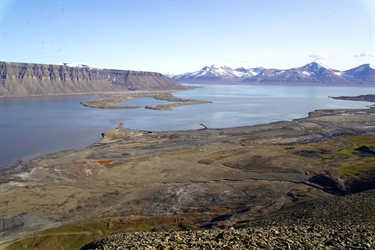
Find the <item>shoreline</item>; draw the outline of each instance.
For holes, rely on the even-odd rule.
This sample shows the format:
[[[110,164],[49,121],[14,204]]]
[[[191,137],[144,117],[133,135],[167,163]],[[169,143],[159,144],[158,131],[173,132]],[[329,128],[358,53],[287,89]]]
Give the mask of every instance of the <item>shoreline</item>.
[[[157,230],[163,230],[163,224],[174,218],[179,221],[178,227],[191,229],[239,226],[278,212],[281,208],[296,207],[300,204],[324,197],[332,197],[352,192],[348,187],[354,188],[373,184],[365,182],[354,184],[352,176],[345,173],[353,171],[356,180],[367,180],[369,171],[336,167],[347,162],[374,167],[373,158],[368,156],[359,158],[354,145],[373,145],[375,136],[375,108],[367,109],[317,110],[310,113],[308,117],[285,121],[235,128],[153,132],[126,130],[121,125],[114,129],[104,132],[101,140],[87,147],[44,155],[2,172],[0,183],[3,193],[3,204],[0,208],[0,218],[4,223],[6,233],[0,231],[0,237],[8,240],[58,225],[101,219],[109,223],[117,218],[141,218],[167,220],[158,225],[152,225]],[[6,225],[21,221],[23,225],[11,230]],[[350,151],[342,158],[341,148]],[[335,184],[329,186],[324,183],[325,178]],[[326,165],[326,158],[330,160],[330,165]]]
[[[198,86],[185,86],[185,89],[167,90],[136,91],[125,91],[117,92],[113,91],[104,93],[103,92],[58,94],[42,95],[15,96],[11,97],[5,96],[0,96],[0,102],[2,98],[3,99],[12,99],[35,98],[41,98],[62,97],[93,96],[96,98],[94,99],[87,100],[88,103],[93,102],[95,103],[98,99],[105,100],[107,101],[108,99],[115,98],[115,100],[122,100],[118,102],[114,101],[111,103],[118,103],[122,102],[129,101],[134,97],[153,97],[156,99],[179,102],[178,103],[166,104],[158,105],[154,106],[147,106],[143,108],[159,110],[171,110],[174,106],[199,104],[212,103],[209,101],[191,100],[174,97],[171,93],[179,91],[190,90],[190,89],[201,88]],[[62,151],[78,149],[75,147],[71,148],[51,150],[33,153],[21,156],[0,164],[0,172],[6,169],[10,168],[15,164],[26,163],[31,160],[38,157],[45,155]],[[125,109],[132,108],[141,108],[144,106],[129,106],[131,107],[123,106],[116,106],[113,104],[116,107],[91,107],[94,108],[114,108]],[[77,147],[80,148],[85,147],[95,143],[99,140],[95,140],[90,144],[83,146]],[[81,105],[88,107],[91,105],[84,105],[85,101],[81,101]],[[105,97],[101,99],[101,95]],[[103,134],[103,131],[99,132]]]
[[[159,90],[157,91],[127,91],[103,93],[96,93],[99,96],[92,100],[88,100],[80,102],[83,106],[92,108],[113,109],[131,109],[142,108],[158,110],[170,110],[174,107],[185,105],[204,104],[212,103],[211,101],[179,98],[172,95],[173,92],[184,90]],[[74,147],[69,149],[58,150],[54,150],[51,152],[39,152],[12,160],[7,163],[0,164],[0,172],[7,169],[12,168],[13,165],[18,164],[24,164],[36,158],[41,156],[88,147],[98,142],[99,141],[94,141],[90,144],[79,148]],[[174,102],[170,104],[148,105],[144,106],[116,106],[116,104],[129,101],[134,98],[138,98],[139,97],[151,97],[160,100]],[[347,100],[358,101],[375,102],[375,95],[371,94],[366,95],[354,96],[340,96],[336,97],[332,96],[327,96],[329,98],[340,100]],[[7,98],[43,97],[60,96],[80,96],[95,95],[95,93],[77,93],[76,94],[49,95],[14,97],[4,97]],[[326,110],[330,113],[330,109],[326,109],[322,110],[315,110],[308,113],[307,118],[312,113]],[[187,86],[186,90],[200,88],[200,86]],[[366,107],[370,109],[375,108],[375,104]],[[254,124],[257,125],[267,125],[267,123]],[[236,127],[221,128],[224,129],[231,129]],[[300,117],[293,120],[305,118],[307,117]],[[244,127],[249,127],[246,124]],[[195,129],[191,129],[193,132]],[[167,132],[166,130],[161,132]],[[274,121],[273,123],[279,121]],[[106,132],[105,130],[102,134]]]

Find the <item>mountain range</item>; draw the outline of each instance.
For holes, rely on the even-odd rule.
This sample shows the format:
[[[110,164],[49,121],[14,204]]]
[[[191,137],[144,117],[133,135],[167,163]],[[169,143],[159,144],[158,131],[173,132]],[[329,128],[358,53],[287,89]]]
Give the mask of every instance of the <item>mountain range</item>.
[[[247,69],[242,67],[233,69],[227,66],[217,65],[205,66],[200,70],[173,76],[172,79],[178,82],[185,83],[210,84],[239,84],[274,85],[303,85],[336,86],[375,86],[375,69],[368,64],[364,64],[349,70],[342,71],[336,70],[317,62],[312,62],[301,67],[284,70],[274,69],[268,69],[261,67]]]
[[[323,86],[375,86],[375,69],[368,64],[364,64],[349,70],[341,71],[330,68],[320,63],[313,62],[298,68],[284,70],[274,69],[268,69],[261,67],[247,69],[242,67],[233,69],[227,66],[213,65],[204,67],[200,70],[170,77],[154,72],[107,69],[80,63],[65,63],[58,65],[6,62],[0,62],[0,97],[60,94],[93,93],[112,91],[137,90],[182,90],[187,88],[180,83],[215,84],[235,84],[258,85],[300,85]]]
[[[99,68],[85,64],[77,63],[64,63],[60,65],[35,64],[30,63],[0,62],[0,97],[24,96],[33,95],[67,94],[80,93],[88,93],[112,91],[137,90],[179,90],[186,89],[186,87],[159,73],[154,72],[136,71],[108,69]]]

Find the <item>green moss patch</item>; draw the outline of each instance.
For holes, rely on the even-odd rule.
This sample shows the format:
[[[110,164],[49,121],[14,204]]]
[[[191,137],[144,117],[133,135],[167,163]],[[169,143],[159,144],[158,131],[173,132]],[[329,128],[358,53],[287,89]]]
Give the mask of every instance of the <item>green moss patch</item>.
[[[118,233],[142,231],[151,231],[155,229],[162,230],[181,230],[181,222],[186,220],[185,218],[173,217],[158,218],[136,216],[132,217],[116,217],[91,220],[65,225],[55,228],[44,230],[13,241],[5,244],[8,244],[6,248],[8,250],[35,249],[42,250],[59,249],[63,250],[67,249],[72,250],[78,249],[91,242],[101,238],[107,235]]]

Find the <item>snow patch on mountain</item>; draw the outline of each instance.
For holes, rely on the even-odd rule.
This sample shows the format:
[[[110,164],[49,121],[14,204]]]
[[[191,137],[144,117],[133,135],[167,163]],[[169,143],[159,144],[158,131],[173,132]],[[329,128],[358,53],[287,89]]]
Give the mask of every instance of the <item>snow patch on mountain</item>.
[[[266,69],[262,67],[258,67],[256,68],[250,68],[248,71],[255,76],[261,73]]]
[[[200,70],[194,72],[186,73],[174,76],[173,79],[179,81],[177,80],[193,81],[199,79],[205,78],[206,79],[211,78],[211,80],[216,78],[219,79],[228,79],[239,80],[255,76],[262,72],[265,69],[261,67],[248,69],[242,67],[234,69],[224,65],[214,64],[213,65],[204,67]]]
[[[285,72],[283,69],[282,71],[278,71],[274,73],[277,77],[278,76],[284,74]]]
[[[354,71],[354,73],[359,73],[359,72],[364,70],[365,68],[365,66],[363,66]]]
[[[63,63],[61,64],[68,67],[81,68],[98,69],[104,69],[101,67],[87,64],[75,62],[71,62],[69,63]]]
[[[332,70],[333,69],[328,66],[320,62],[314,62],[319,68],[323,68]]]

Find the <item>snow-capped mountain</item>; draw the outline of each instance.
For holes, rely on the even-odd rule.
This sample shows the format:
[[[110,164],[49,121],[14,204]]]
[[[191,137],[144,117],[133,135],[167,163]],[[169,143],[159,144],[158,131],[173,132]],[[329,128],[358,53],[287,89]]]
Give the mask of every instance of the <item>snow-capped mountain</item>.
[[[213,64],[213,65],[204,67],[200,70],[194,72],[190,72],[179,75],[173,76],[172,80],[188,83],[192,83],[196,82],[203,83],[235,83],[240,81],[246,78],[255,76],[256,75],[263,70],[263,68],[247,69],[243,68],[239,68],[233,69],[225,65],[221,65]]]
[[[294,68],[286,70],[271,69],[265,70],[260,74],[253,78],[244,79],[244,82],[254,82],[282,84],[282,83],[295,84],[304,84],[308,83],[315,84],[324,84],[329,82],[332,85],[347,84],[347,80],[339,75],[342,74],[338,71],[330,68],[322,64],[315,62],[313,62],[298,68]]]
[[[375,83],[375,69],[370,66],[370,64],[365,64],[361,65],[352,69],[348,70],[342,72],[342,75],[346,77],[354,80],[358,80],[364,82]]]
[[[187,83],[194,83],[207,84],[211,83],[215,84],[258,84],[281,85],[318,85],[341,86],[364,84],[365,85],[375,85],[375,69],[371,68],[369,64],[365,64],[349,70],[343,71],[336,70],[317,62],[312,62],[301,67],[283,70],[277,69],[266,69],[262,67],[246,69],[242,67],[234,69],[226,66],[213,65],[204,67],[198,71],[177,75],[172,78],[176,81]]]
[[[238,68],[234,69],[236,71],[241,72],[244,74],[240,77],[244,78],[245,77],[252,77],[257,75],[265,70],[265,68],[261,67],[247,69],[243,67]]]

